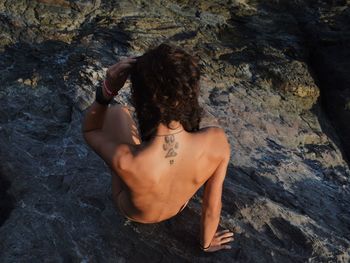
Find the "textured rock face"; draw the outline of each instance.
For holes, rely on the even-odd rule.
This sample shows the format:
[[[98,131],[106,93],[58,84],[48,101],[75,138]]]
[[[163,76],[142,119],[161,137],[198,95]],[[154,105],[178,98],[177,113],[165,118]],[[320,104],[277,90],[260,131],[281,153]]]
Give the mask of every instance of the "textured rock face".
[[[347,37],[350,31],[342,23],[338,28],[339,34],[327,36],[331,44],[319,45],[317,33],[327,34],[319,26],[326,14],[342,14],[336,23],[345,22],[349,10],[348,1],[240,1],[177,1],[177,4],[166,1],[55,1],[0,1],[0,84],[0,175],[11,183],[2,184],[4,188],[6,215],[1,214],[0,239],[0,262],[88,262],[233,262],[348,262],[350,258],[350,170],[342,155],[342,146],[349,142],[347,138],[349,101],[348,95],[349,57],[346,47],[348,42],[339,42],[339,36]],[[200,57],[203,75],[201,101],[208,113],[201,126],[213,123],[212,114],[228,134],[232,152],[232,158],[225,180],[221,226],[236,231],[236,239],[231,250],[208,255],[199,251],[197,242],[199,225],[201,194],[197,194],[179,216],[160,224],[146,225],[131,223],[116,212],[110,199],[110,175],[106,166],[84,143],[81,133],[82,112],[93,102],[95,88],[103,78],[107,67],[123,56],[142,54],[148,46],[159,44],[165,39],[185,48]],[[335,130],[321,108],[319,86],[326,105],[331,105],[328,101],[344,99],[343,112],[330,108],[337,125]],[[116,101],[129,105],[127,86]],[[336,89],[330,90],[332,78],[342,79]],[[324,72],[332,71],[332,75],[324,79]]]

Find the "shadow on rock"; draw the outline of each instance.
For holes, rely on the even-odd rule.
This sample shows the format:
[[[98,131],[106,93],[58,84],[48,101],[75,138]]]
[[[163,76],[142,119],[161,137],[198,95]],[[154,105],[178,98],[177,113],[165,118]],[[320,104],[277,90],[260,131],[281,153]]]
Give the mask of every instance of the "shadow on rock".
[[[9,181],[0,173],[0,227],[5,223],[14,207],[14,198],[9,194],[7,192],[11,185]]]

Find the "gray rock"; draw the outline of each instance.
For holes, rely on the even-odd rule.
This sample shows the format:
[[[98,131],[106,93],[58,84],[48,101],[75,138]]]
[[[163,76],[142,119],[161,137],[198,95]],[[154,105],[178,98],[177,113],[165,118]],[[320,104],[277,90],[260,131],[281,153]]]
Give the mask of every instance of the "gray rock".
[[[0,262],[247,262],[350,262],[350,170],[343,153],[349,149],[348,142],[348,75],[348,8],[346,1],[290,1],[184,1],[177,4],[166,1],[54,1],[0,1],[0,160],[0,224]],[[81,123],[84,112],[94,99],[94,90],[103,78],[107,68],[120,57],[142,53],[150,46],[168,40],[200,57],[203,76],[201,82],[201,102],[207,112],[200,126],[215,125],[225,129],[231,145],[232,155],[224,187],[221,226],[236,232],[233,249],[205,255],[198,247],[201,189],[192,199],[188,206],[180,215],[159,224],[145,225],[130,222],[115,211],[111,200],[110,171],[100,158],[89,149],[81,136]],[[128,83],[115,102],[130,105]],[[339,107],[324,107],[319,96],[330,102],[334,100]],[[340,88],[330,89],[333,80],[337,80]],[[332,71],[332,76],[323,77],[324,73]],[[331,121],[323,112],[328,110]]]

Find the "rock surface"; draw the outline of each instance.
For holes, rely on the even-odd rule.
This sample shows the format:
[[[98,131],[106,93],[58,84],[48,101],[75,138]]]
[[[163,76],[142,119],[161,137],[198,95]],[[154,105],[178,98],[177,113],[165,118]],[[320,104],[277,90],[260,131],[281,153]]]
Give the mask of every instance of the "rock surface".
[[[0,154],[1,198],[0,254],[1,262],[266,262],[350,262],[350,170],[343,153],[349,153],[349,53],[347,48],[349,44],[349,1],[185,1],[113,1],[24,0],[20,1],[0,1]],[[123,56],[142,54],[150,46],[168,40],[199,56],[203,73],[201,101],[208,113],[201,126],[213,124],[213,114],[228,134],[232,155],[224,187],[221,226],[236,231],[236,238],[232,249],[207,255],[199,250],[197,241],[199,225],[201,194],[197,194],[181,214],[160,224],[143,225],[130,222],[116,212],[111,202],[110,175],[106,166],[84,143],[81,133],[81,123],[84,111],[93,101],[95,88],[103,78],[107,67]],[[117,99],[119,103],[129,104],[127,86]]]

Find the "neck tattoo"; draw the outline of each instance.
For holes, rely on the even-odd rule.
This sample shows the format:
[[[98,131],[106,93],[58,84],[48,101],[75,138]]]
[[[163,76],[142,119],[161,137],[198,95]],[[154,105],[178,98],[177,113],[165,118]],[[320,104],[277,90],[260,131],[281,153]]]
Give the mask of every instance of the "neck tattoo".
[[[172,134],[168,135],[165,135],[163,147],[163,149],[166,153],[165,158],[171,158],[169,159],[169,163],[171,166],[174,162],[174,158],[177,154],[176,150],[179,148],[179,143],[175,141],[175,136]]]

